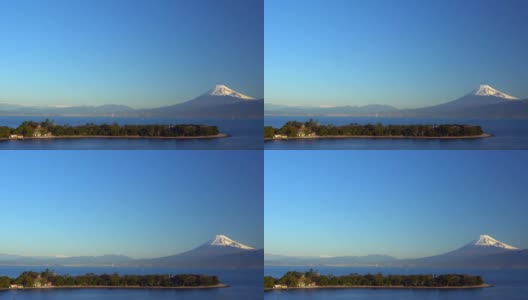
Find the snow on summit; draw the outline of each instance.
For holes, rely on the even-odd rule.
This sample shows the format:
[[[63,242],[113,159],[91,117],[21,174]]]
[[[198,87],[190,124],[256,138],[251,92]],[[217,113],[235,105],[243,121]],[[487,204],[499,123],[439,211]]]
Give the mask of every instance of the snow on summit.
[[[512,96],[499,91],[495,89],[488,85],[481,85],[476,89],[470,93],[471,95],[482,96],[493,96],[510,100],[517,100],[518,98]]]
[[[231,239],[224,235],[216,235],[215,238],[207,242],[206,245],[211,246],[224,246],[231,247],[248,250],[253,250],[254,248],[248,246],[237,242]]]
[[[216,96],[227,96],[234,97],[247,100],[251,100],[255,99],[251,97],[237,92],[231,89],[224,85],[216,85],[214,88],[209,91],[208,91],[207,95]]]
[[[495,247],[512,250],[517,250],[518,248],[512,246],[501,242],[495,239],[488,235],[480,235],[479,239],[475,242],[474,243],[475,246],[482,246]]]

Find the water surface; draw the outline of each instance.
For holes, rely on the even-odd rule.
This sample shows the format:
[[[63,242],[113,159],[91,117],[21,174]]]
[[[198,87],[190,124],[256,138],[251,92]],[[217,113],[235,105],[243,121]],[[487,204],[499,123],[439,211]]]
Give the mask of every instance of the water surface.
[[[124,268],[48,267],[60,274],[80,275],[92,272],[97,274],[108,273],[129,274],[162,274],[193,273],[213,275],[219,276],[221,282],[229,285],[231,287],[215,289],[191,289],[187,290],[159,289],[69,289],[0,291],[0,299],[33,300],[46,300],[50,299],[57,300],[85,300],[89,299],[106,300],[137,300],[141,299],[162,300],[170,299],[193,300],[262,300],[262,270],[225,270],[154,268]],[[0,266],[0,276],[17,277],[22,271],[42,271],[47,267],[22,267]]]
[[[496,269],[485,269],[481,270],[475,269],[441,269],[419,268],[362,268],[340,267],[314,267],[323,274],[345,275],[350,273],[371,274],[379,273],[386,274],[428,274],[457,273],[477,275],[483,276],[485,282],[494,285],[490,288],[474,289],[439,290],[431,289],[332,289],[308,290],[276,291],[265,292],[264,300],[292,300],[301,299],[320,300],[343,299],[409,300],[435,300],[439,299],[460,300],[489,300],[493,299],[508,300],[516,300],[527,299],[528,291],[528,270]],[[278,278],[288,271],[306,271],[311,267],[273,267],[269,266],[265,268],[265,274]]]
[[[73,126],[91,123],[99,124],[108,123],[116,123],[122,125],[133,124],[182,124],[187,123],[213,125],[218,126],[220,132],[230,135],[230,137],[214,139],[188,139],[184,140],[170,139],[65,139],[37,139],[14,141],[0,141],[0,150],[84,150],[186,150],[257,150],[263,148],[262,129],[262,119],[246,120],[204,119],[144,118],[122,118],[100,117],[56,117],[0,116],[0,126],[18,127],[24,121],[33,121],[40,122],[48,118],[61,125],[69,124]]]
[[[280,128],[288,121],[294,120],[303,122],[313,118],[322,124],[343,125],[352,123],[367,124],[381,123],[385,125],[426,124],[443,124],[450,123],[480,125],[486,133],[494,135],[494,137],[478,139],[440,140],[416,139],[321,139],[317,140],[309,139],[300,139],[285,141],[273,141],[265,142],[264,149],[269,150],[335,149],[382,150],[497,150],[513,150],[528,149],[528,120],[517,119],[513,120],[489,120],[467,119],[429,119],[407,118],[377,118],[355,117],[301,117],[267,116],[264,120],[265,125]]]

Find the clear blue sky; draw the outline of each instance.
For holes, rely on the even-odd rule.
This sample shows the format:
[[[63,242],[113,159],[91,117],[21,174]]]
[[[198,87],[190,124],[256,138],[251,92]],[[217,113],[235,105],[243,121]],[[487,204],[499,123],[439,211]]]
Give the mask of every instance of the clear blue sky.
[[[264,12],[262,0],[158,0],[98,0],[82,1],[60,0],[41,1],[37,0],[5,0],[0,2],[0,103],[43,105],[95,105],[113,103],[130,105],[136,107],[149,107],[176,103],[191,99],[205,92],[216,84],[224,84],[242,93],[255,97],[263,97],[263,55]]]
[[[481,234],[488,234],[503,242],[522,248],[528,248],[528,238],[526,234],[528,203],[526,199],[528,152],[524,151],[265,151],[265,253],[292,255],[352,255],[385,254],[403,258],[424,256],[438,254],[453,250],[477,238]]]
[[[242,243],[258,248],[263,248],[263,153],[259,151],[40,151],[20,152],[2,152],[0,163],[3,171],[0,175],[0,224],[3,229],[0,247],[0,253],[31,255],[87,255],[122,254],[134,257],[153,257],[176,254],[200,245],[218,234],[224,234]]]
[[[442,103],[459,98],[482,84],[487,84],[513,96],[528,98],[528,7],[528,0],[402,0],[398,1],[386,0],[265,0],[265,84],[266,102],[275,104],[308,105],[361,105],[377,103],[393,105],[399,107],[414,107]]]

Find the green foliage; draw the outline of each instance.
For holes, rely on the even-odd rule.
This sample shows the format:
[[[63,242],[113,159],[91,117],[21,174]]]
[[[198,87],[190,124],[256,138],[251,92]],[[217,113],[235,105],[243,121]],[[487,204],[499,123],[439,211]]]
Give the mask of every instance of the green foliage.
[[[146,275],[131,275],[105,274],[99,275],[91,273],[77,276],[63,275],[58,275],[48,269],[40,273],[34,272],[23,272],[20,276],[15,279],[11,279],[7,277],[0,277],[0,287],[8,287],[12,283],[22,284],[25,287],[32,287],[37,281],[43,284],[50,283],[54,286],[133,286],[156,287],[202,286],[210,286],[219,284],[218,276],[214,276],[190,274],[170,275],[166,274]]]
[[[15,134],[24,136],[25,137],[32,137],[35,131],[39,124],[35,122],[28,121],[24,121],[20,126],[13,130],[12,130]]]
[[[314,133],[318,136],[390,136],[421,137],[475,136],[483,134],[483,129],[479,126],[454,124],[432,125],[384,125],[380,123],[373,125],[372,124],[362,125],[355,123],[340,126],[328,125],[321,125],[312,119],[304,123],[293,121],[289,121],[279,129],[267,126],[264,133],[266,138],[273,137],[273,133],[278,133],[293,137],[297,136],[298,132],[301,130],[306,134]]]
[[[273,277],[269,276],[265,276],[264,279],[264,288],[273,288],[273,287],[275,284],[275,279]]]
[[[275,283],[286,285],[289,287],[297,287],[300,280],[306,284],[314,282],[318,286],[394,286],[417,287],[446,287],[451,286],[455,287],[466,286],[475,286],[483,284],[484,282],[481,276],[466,275],[458,274],[446,274],[438,275],[432,274],[410,275],[396,275],[368,274],[364,275],[356,274],[352,274],[340,276],[328,275],[321,275],[316,271],[312,269],[305,273],[297,272],[288,272],[278,280],[268,276],[264,278],[264,283],[266,288],[272,288]]]
[[[155,137],[206,136],[216,135],[219,134],[217,126],[185,124],[181,125],[128,125],[120,126],[116,124],[105,124],[99,125],[93,124],[84,125],[72,127],[68,125],[63,126],[55,125],[50,132],[55,136],[63,136],[67,135],[76,136],[132,136]]]
[[[0,138],[7,138],[12,133],[26,137],[33,137],[35,133],[39,133],[43,135],[50,133],[54,136],[126,136],[159,137],[210,136],[220,134],[217,126],[191,124],[165,125],[156,124],[152,125],[127,125],[121,126],[117,124],[104,124],[98,125],[91,123],[77,126],[63,125],[58,125],[47,119],[40,123],[28,121],[23,122],[20,126],[15,129],[7,127],[0,127]]]
[[[269,126],[265,126],[264,129],[264,138],[273,138],[274,134],[275,136],[275,131],[273,127]],[[0,133],[1,135],[1,130]]]
[[[0,279],[0,288],[9,288],[9,287],[11,283],[11,279],[9,277],[5,276],[1,276]]]
[[[0,126],[0,138],[8,138],[10,136],[11,132],[11,128],[4,126]]]

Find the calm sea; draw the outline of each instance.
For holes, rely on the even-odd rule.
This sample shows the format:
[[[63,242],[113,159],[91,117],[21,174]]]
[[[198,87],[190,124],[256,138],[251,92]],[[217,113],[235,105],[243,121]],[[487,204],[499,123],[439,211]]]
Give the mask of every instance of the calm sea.
[[[528,299],[528,270],[506,270],[502,269],[490,270],[430,269],[396,268],[361,268],[339,267],[315,267],[320,273],[325,274],[343,275],[353,273],[365,274],[369,273],[396,274],[425,274],[458,273],[479,275],[483,276],[485,282],[494,285],[490,288],[478,289],[450,290],[425,290],[399,289],[395,290],[383,289],[345,289],[341,290],[335,289],[319,290],[274,291],[266,292],[264,298],[268,300],[288,300],[305,299],[316,300],[351,299],[402,300],[435,300],[439,299],[458,300],[489,300],[493,299],[508,300],[515,300]],[[306,271],[310,267],[273,267],[267,266],[263,273],[278,278],[288,271]]]
[[[51,299],[56,300],[85,300],[89,299],[106,300],[142,300],[146,299],[157,300],[175,299],[188,300],[261,300],[263,291],[262,282],[263,270],[211,270],[147,268],[97,268],[75,267],[51,267],[49,268],[60,274],[78,275],[92,272],[98,274],[107,273],[130,274],[151,274],[158,273],[162,274],[189,273],[209,274],[219,276],[221,282],[231,285],[227,288],[187,290],[153,289],[135,289],[131,290],[121,289],[108,289],[36,290],[0,291],[0,299],[19,300],[32,300],[36,299],[43,300]],[[0,276],[6,275],[14,277],[27,270],[40,271],[47,267],[22,267],[0,266]]]
[[[0,116],[0,126],[18,127],[24,121],[42,121],[48,118],[59,124],[80,125],[91,123],[99,124],[106,123],[117,123],[121,125],[130,124],[179,124],[186,123],[216,125],[224,133],[231,137],[216,139],[177,140],[141,139],[106,139],[40,140],[6,141],[0,141],[0,150],[64,150],[68,149],[85,150],[173,150],[177,149],[194,150],[244,150],[249,149],[258,150],[263,148],[262,127],[263,119],[249,120],[196,119],[143,118],[121,118],[99,117],[39,117],[17,116]]]
[[[428,119],[406,118],[377,118],[329,117],[312,117],[322,124],[344,125],[352,123],[371,124],[381,123],[385,125],[396,124],[439,124],[452,123],[480,125],[486,133],[494,135],[493,137],[481,139],[447,140],[379,139],[343,139],[321,140],[298,140],[265,142],[264,149],[268,150],[323,149],[354,149],[367,150],[371,149],[388,150],[449,150],[511,150],[528,149],[528,120],[486,120],[464,119]],[[274,117],[267,116],[264,120],[265,125],[280,128],[289,120],[306,121],[311,117]]]

